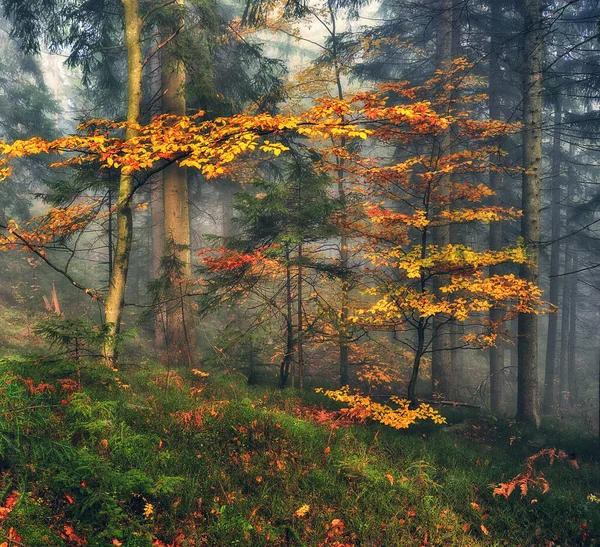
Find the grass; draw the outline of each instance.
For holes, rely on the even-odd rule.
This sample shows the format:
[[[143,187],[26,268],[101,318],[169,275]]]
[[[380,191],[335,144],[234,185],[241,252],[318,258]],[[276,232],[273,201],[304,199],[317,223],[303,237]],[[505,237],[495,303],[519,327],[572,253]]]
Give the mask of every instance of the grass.
[[[485,414],[447,410],[448,426],[423,424],[405,432],[373,424],[331,427],[327,420],[314,420],[314,407],[331,411],[336,404],[316,394],[247,386],[241,376],[212,373],[209,379],[171,373],[151,362],[139,363],[115,372],[93,363],[78,369],[73,363],[36,361],[13,355],[0,361],[0,507],[0,546],[10,535],[28,547],[121,545],[125,547],[160,546],[397,546],[598,545],[600,530],[600,506],[589,494],[600,495],[599,444],[553,428],[534,434]],[[562,448],[578,460],[579,470],[563,462],[539,465],[551,485],[548,493],[533,489],[521,498],[517,492],[507,499],[493,495],[490,485],[505,481],[522,471],[524,459],[544,446]],[[12,508],[10,494],[20,493]]]

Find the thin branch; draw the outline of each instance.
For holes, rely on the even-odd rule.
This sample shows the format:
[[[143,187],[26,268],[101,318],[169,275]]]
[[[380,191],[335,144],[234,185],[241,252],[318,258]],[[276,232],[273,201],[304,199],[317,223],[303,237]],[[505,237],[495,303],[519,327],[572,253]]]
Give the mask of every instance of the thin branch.
[[[179,28],[164,41],[156,47],[144,61],[143,60],[142,66],[145,67],[148,62],[162,49],[172,41],[183,29],[184,25],[182,24]]]
[[[142,18],[142,23],[145,23],[153,14],[162,9],[176,3],[176,0],[168,0],[158,5],[148,11]]]
[[[65,277],[76,288],[84,292],[94,299],[102,300],[102,296],[98,292],[80,284],[67,272],[57,266],[47,258],[43,252],[38,249],[19,233],[13,230],[9,230],[7,226],[0,224],[0,229],[6,230],[19,239],[28,250],[32,252],[41,259],[54,270]]]

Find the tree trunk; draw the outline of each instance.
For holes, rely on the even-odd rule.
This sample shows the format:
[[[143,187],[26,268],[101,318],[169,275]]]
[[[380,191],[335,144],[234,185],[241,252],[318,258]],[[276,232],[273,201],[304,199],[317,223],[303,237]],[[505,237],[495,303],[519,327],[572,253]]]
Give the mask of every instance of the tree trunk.
[[[411,375],[408,387],[407,397],[410,402],[411,407],[416,408],[418,407],[418,401],[416,395],[416,387],[422,358],[424,353],[426,324],[422,318],[420,318],[417,327],[417,347],[415,353]]]
[[[285,316],[286,328],[286,351],[280,367],[280,373],[279,384],[281,388],[285,388],[290,372],[291,364],[293,359],[294,343],[292,308],[292,282],[289,247],[286,243],[285,249],[286,265],[286,312]]]
[[[432,391],[445,398],[450,395],[452,374],[452,361],[450,348],[451,340],[451,328],[447,317],[441,317],[437,314],[434,318],[433,325],[432,358]],[[451,63],[452,33],[452,0],[440,0],[440,7],[436,41],[436,59],[438,68],[443,70],[449,68]],[[450,244],[450,232],[448,225],[433,228],[433,243],[442,249]],[[450,131],[446,131],[439,139],[436,152],[438,158],[447,153],[450,145]],[[447,175],[437,182],[440,188],[439,193],[442,194],[447,191],[449,183]],[[434,279],[433,288],[434,292],[439,292],[440,287],[444,285],[445,280],[441,275]]]
[[[164,191],[165,246],[167,250],[179,265],[179,279],[175,280],[174,293],[166,305],[167,323],[167,357],[170,365],[195,367],[198,361],[193,313],[188,296],[192,276],[190,227],[189,214],[187,172],[185,168],[173,164],[163,171]],[[187,112],[184,92],[185,84],[185,67],[172,47],[168,52],[163,47],[162,69],[163,91],[163,113],[183,116]],[[183,6],[183,0],[177,0],[176,5]]]
[[[302,390],[304,386],[304,372],[303,335],[303,251],[303,246],[301,242],[298,247],[298,268],[297,291],[297,351],[298,373],[298,387]]]
[[[557,310],[559,297],[559,282],[560,244],[559,240],[560,234],[561,212],[561,142],[560,136],[561,110],[560,96],[555,99],[554,126],[552,153],[552,167],[551,178],[552,182],[551,237],[550,279],[549,298],[549,304]],[[548,328],[546,350],[545,375],[543,410],[544,414],[553,414],[555,410],[555,398],[556,384],[555,377],[556,355],[558,328],[558,313],[550,313],[548,321]]]
[[[150,180],[151,220],[151,273],[153,281],[161,277],[161,262],[164,255],[164,243],[165,239],[164,222],[164,208],[163,173],[158,173]],[[162,86],[161,77],[161,55],[158,51],[150,60],[150,100],[155,101],[151,107],[152,118],[161,113],[161,103],[158,99],[161,93]],[[159,303],[155,311],[154,324],[154,340],[155,348],[160,351],[165,350],[166,346],[165,338],[166,328],[166,311],[163,303]],[[152,45],[155,50],[160,45],[157,38]]]
[[[525,0],[523,6],[525,29],[524,48],[523,111],[523,137],[522,218],[521,235],[527,248],[528,262],[520,266],[520,278],[537,285],[539,280],[540,211],[541,205],[540,196],[542,169],[542,14],[540,0]],[[538,327],[538,317],[533,314],[520,314],[518,326],[518,373],[517,420],[538,426],[540,422],[538,374],[538,349],[537,345]]]
[[[228,238],[234,236],[234,217],[233,212],[234,198],[235,192],[233,187],[231,185],[234,183],[227,181],[223,181],[219,189],[219,196],[221,201],[222,211],[222,217],[221,221],[222,227],[222,238]]]
[[[569,336],[569,314],[571,309],[570,300],[571,283],[568,275],[564,275],[562,279],[562,298],[560,310],[561,319],[560,340],[559,367],[559,408],[562,409],[566,408],[570,398],[568,380],[568,358]],[[568,239],[564,254],[564,274],[571,272],[573,263],[571,255],[571,246]]]
[[[579,268],[579,261],[576,251],[573,256],[572,265],[572,273],[569,277],[570,289],[569,332],[568,360],[567,364],[569,400],[572,407],[577,401],[576,363],[577,341],[577,330],[578,290],[578,274],[576,273]]]
[[[451,363],[450,367],[451,373],[449,388],[449,393],[455,401],[458,397],[460,382],[459,378],[463,368],[464,351],[460,348],[461,344],[462,324],[454,320],[449,324],[450,334],[450,355]],[[452,0],[452,26],[451,49],[451,58],[454,59],[461,57],[463,53],[461,42],[461,23],[460,18],[462,7],[462,0]],[[457,223],[450,226],[449,240],[451,244],[459,244],[464,243],[464,233],[460,228],[461,225]],[[452,142],[457,142],[460,131],[458,124],[453,124],[451,128],[451,138]],[[453,184],[459,181],[460,175],[452,174],[451,179]],[[450,154],[457,152],[457,146],[451,146]],[[456,93],[454,100],[458,101],[458,96]]]
[[[501,40],[499,34],[499,30],[501,10],[500,4],[495,0],[491,0],[490,37],[489,80],[488,92],[489,100],[489,112],[491,120],[499,120],[501,116],[499,92],[501,88],[501,74],[499,61],[501,50]],[[503,341],[498,341],[497,345],[490,347],[489,358],[490,396],[490,407],[493,412],[499,412],[502,408],[502,400],[504,357],[504,350]],[[502,174],[492,167],[500,161],[499,154],[493,154],[490,161],[492,168],[489,175],[490,183],[490,188],[494,193],[491,200],[491,205],[500,206],[500,200],[498,195],[502,181]],[[499,250],[502,245],[502,222],[490,222],[489,247],[493,250]],[[503,314],[499,309],[492,309],[489,314],[489,319],[493,324],[501,321]],[[501,269],[493,265],[489,270],[490,276],[499,274]]]
[[[110,365],[115,366],[117,358],[117,338],[120,331],[124,305],[124,298],[132,244],[133,221],[132,216],[132,202],[134,190],[134,180],[132,175],[121,172],[117,202],[116,237],[116,246],[112,274],[110,280],[108,293],[105,303],[106,339],[103,350],[104,359]],[[138,0],[122,0],[125,17],[125,31],[128,67],[128,93],[127,120],[130,125],[126,131],[126,140],[135,137],[137,133],[131,125],[139,123],[142,97],[142,74],[143,70],[141,46],[141,23]]]
[[[338,197],[341,207],[341,221],[342,227],[340,237],[340,248],[339,252],[340,266],[343,276],[341,285],[339,325],[339,363],[340,385],[344,386],[349,384],[348,363],[349,365],[348,336],[347,329],[348,325],[350,284],[346,276],[349,264],[348,241],[346,230],[346,193],[344,185],[345,181],[345,159],[336,157],[337,169],[337,183]],[[332,3],[328,2],[331,25],[332,54],[338,99],[344,101],[344,93],[342,81],[342,68],[339,61],[338,52],[338,40],[335,9]],[[346,137],[341,137],[339,146],[343,149],[346,145]]]

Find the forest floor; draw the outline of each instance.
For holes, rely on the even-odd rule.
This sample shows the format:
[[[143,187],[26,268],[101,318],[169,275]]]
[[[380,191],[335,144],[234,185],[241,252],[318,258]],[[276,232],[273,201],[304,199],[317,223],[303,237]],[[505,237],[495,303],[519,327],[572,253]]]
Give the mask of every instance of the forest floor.
[[[559,546],[600,544],[600,450],[596,441],[550,428],[534,433],[484,413],[444,409],[448,425],[423,424],[402,432],[375,424],[351,424],[338,412],[339,406],[319,394],[248,385],[242,375],[210,371],[209,378],[194,372],[170,372],[151,361],[123,364],[117,372],[100,365],[27,357],[14,350],[0,360],[0,547],[104,546],[373,546],[490,546],[494,545]],[[538,457],[528,474],[525,459],[545,448],[562,449],[569,455],[561,458]],[[520,475],[525,478],[510,496],[494,495],[494,486]]]

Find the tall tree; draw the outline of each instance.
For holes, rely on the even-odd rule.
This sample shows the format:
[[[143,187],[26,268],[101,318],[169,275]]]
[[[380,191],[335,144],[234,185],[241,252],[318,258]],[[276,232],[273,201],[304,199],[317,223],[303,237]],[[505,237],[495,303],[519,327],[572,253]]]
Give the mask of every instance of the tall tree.
[[[150,230],[151,244],[151,278],[156,281],[161,277],[161,263],[165,247],[163,173],[159,172],[150,179],[150,220],[151,226]],[[151,44],[155,54],[149,59],[150,97],[150,113],[151,117],[161,114],[162,103],[160,99],[162,91],[161,53],[157,49],[160,44],[159,33],[157,30]],[[160,351],[166,350],[166,313],[159,294],[157,297],[157,305],[154,315],[154,338],[155,348]]]
[[[551,180],[552,188],[551,196],[552,200],[551,211],[551,243],[549,304],[557,311],[559,302],[559,286],[560,248],[561,216],[561,127],[562,113],[560,96],[556,96],[554,107],[554,123],[552,153]],[[556,354],[558,330],[558,313],[551,313],[549,317],[546,351],[543,410],[544,414],[552,414],[555,410],[555,398],[556,384],[555,380]]]
[[[191,249],[188,192],[187,169],[172,163],[163,171],[164,197],[164,221],[165,249],[175,267],[176,273],[170,297],[166,303],[166,345],[169,364],[196,366],[198,360],[194,321],[188,294],[192,277]],[[180,116],[186,115],[185,83],[186,79],[184,64],[174,47],[164,47],[162,53],[161,63],[163,86],[162,109],[164,113]],[[171,26],[164,37],[164,41],[169,40],[183,25],[183,0],[175,0]],[[173,46],[177,42],[172,42],[168,45]]]
[[[490,0],[490,6],[489,33],[490,37],[488,86],[489,114],[491,119],[500,119],[500,97],[502,76],[500,66],[501,44],[500,27],[501,7],[498,1]],[[500,411],[502,403],[502,386],[504,351],[501,340],[495,346],[490,347],[489,360],[490,392],[490,405],[492,411]],[[500,203],[499,191],[501,186],[502,173],[497,169],[490,169],[490,188],[494,193],[491,199],[493,205],[497,207]],[[497,250],[501,248],[502,223],[490,223],[489,243],[490,249]],[[493,308],[490,312],[490,321],[494,323],[501,319],[501,311]],[[495,275],[499,273],[499,268],[493,265],[490,269],[490,275]],[[497,164],[499,159],[498,154],[493,154],[492,162]]]
[[[524,0],[523,5],[524,31],[523,54],[523,135],[522,216],[521,235],[526,246],[529,260],[520,266],[520,275],[524,280],[537,285],[539,278],[539,254],[542,164],[542,55],[543,51],[542,30],[542,8],[540,0]],[[538,426],[540,422],[538,376],[538,317],[531,313],[520,313],[518,324],[518,373],[517,420]]]
[[[432,345],[432,391],[443,397],[450,397],[453,378],[451,343],[451,324],[446,316],[439,314],[434,318],[433,329],[435,333]],[[449,70],[452,60],[453,26],[453,5],[452,0],[440,0],[439,5],[436,41],[436,60],[437,68],[441,70]],[[433,228],[433,243],[440,248],[446,248],[450,243],[450,223],[445,223]],[[448,153],[451,146],[451,130],[447,129],[438,137],[434,153],[438,160]],[[433,288],[436,293],[446,283],[444,276],[438,276],[434,279]],[[437,183],[444,193],[448,193],[450,175],[447,175]],[[451,109],[451,100],[446,104],[441,105],[441,115],[449,114]]]

